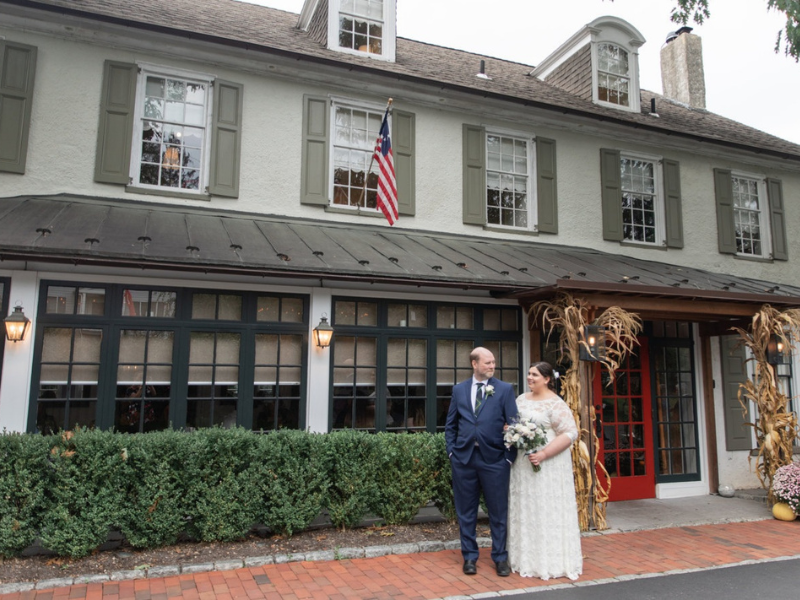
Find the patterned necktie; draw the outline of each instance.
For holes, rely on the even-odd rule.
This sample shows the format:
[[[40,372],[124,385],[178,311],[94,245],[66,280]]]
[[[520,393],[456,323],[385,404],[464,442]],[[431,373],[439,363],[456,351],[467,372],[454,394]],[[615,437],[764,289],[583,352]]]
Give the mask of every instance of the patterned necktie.
[[[477,415],[480,407],[483,401],[483,391],[484,383],[477,383],[475,399],[475,407],[474,414]]]

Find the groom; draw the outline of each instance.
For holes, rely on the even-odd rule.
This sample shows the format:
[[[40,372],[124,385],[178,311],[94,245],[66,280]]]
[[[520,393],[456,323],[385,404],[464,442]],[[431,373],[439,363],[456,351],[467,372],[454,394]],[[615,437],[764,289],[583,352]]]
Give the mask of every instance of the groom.
[[[494,378],[495,359],[489,349],[478,347],[470,355],[473,377],[454,386],[445,428],[446,448],[451,461],[455,506],[459,523],[462,554],[464,559],[463,572],[468,575],[476,575],[479,552],[476,537],[477,517],[480,495],[482,489],[488,510],[492,542],[491,557],[495,561],[497,574],[503,578],[511,573],[507,558],[506,539],[510,466],[516,456],[516,449],[506,450],[503,441],[504,425],[512,422],[517,416],[517,408],[512,386]]]

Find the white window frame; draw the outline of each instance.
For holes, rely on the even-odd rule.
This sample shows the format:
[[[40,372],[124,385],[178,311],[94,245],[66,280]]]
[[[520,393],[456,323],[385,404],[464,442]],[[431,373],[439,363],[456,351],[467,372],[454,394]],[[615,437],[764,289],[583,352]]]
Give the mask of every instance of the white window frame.
[[[328,48],[342,53],[368,57],[373,59],[394,62],[396,55],[396,0],[383,0],[382,31],[382,52],[377,54],[341,47],[339,43],[339,36],[340,30],[339,21],[342,10],[342,0],[329,0],[328,25]]]
[[[486,223],[487,227],[504,229],[510,231],[537,231],[538,227],[536,163],[536,150],[535,137],[517,130],[506,129],[494,127],[486,127],[484,143],[486,151],[486,162],[484,188],[484,204]],[[488,213],[489,207],[487,198],[489,173],[488,138],[493,135],[525,142],[527,146],[527,157],[528,223],[526,227],[512,226],[489,222]]]
[[[206,196],[209,183],[210,161],[214,87],[215,76],[210,74],[174,68],[149,63],[137,62],[139,72],[137,76],[137,81],[130,170],[130,187],[163,192],[174,192],[191,195]],[[207,88],[204,121],[205,133],[202,148],[202,153],[200,181],[196,190],[177,187],[170,187],[140,183],[142,148],[142,128],[141,123],[144,118],[144,103],[146,92],[146,81],[148,76],[153,76],[178,79],[184,79],[206,84]]]
[[[330,173],[328,184],[328,208],[353,211],[357,213],[383,215],[378,207],[373,208],[343,205],[334,203],[334,193],[336,134],[336,112],[339,107],[367,111],[379,114],[382,121],[386,106],[377,103],[365,102],[339,97],[331,97],[329,125],[329,137],[330,143],[328,172]],[[370,152],[374,151],[377,135],[377,131],[374,139],[366,139],[368,146],[365,150]],[[378,163],[373,163],[371,173],[378,173]],[[388,126],[391,133],[392,125],[392,116],[390,111]]]
[[[638,40],[632,39],[616,27],[610,27],[601,31],[593,38],[591,46],[592,70],[592,88],[593,102],[598,105],[629,112],[640,112],[640,95],[638,57],[638,46],[641,45]],[[604,44],[611,44],[628,53],[629,105],[623,105],[600,100],[599,95],[599,46]]]
[[[738,247],[738,238],[736,235],[736,214],[738,209],[735,205],[735,199],[732,192],[732,202],[734,237],[737,244],[737,256],[748,258],[772,258],[772,248],[770,210],[769,200],[767,192],[766,178],[762,175],[735,170],[731,172],[731,188],[733,191],[733,180],[738,178],[751,180],[756,182],[758,195],[759,208],[758,212],[759,218],[759,228],[761,235],[761,254],[739,252]]]
[[[622,241],[628,244],[635,244],[650,247],[666,245],[666,210],[664,197],[663,176],[663,157],[637,153],[624,152],[620,152],[620,170],[621,172],[622,160],[638,160],[652,163],[654,166],[654,208],[656,220],[655,228],[656,236],[655,242],[650,242],[624,238],[624,222],[623,225],[623,237]],[[620,173],[620,192],[623,196],[625,192],[622,186],[622,178]],[[620,209],[623,210],[621,205]]]

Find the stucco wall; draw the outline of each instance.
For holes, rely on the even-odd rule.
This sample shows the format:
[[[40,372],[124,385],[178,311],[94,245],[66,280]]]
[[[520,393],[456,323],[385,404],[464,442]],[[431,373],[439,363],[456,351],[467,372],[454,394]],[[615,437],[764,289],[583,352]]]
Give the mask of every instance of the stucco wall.
[[[237,71],[148,52],[125,50],[40,34],[28,34],[0,28],[0,35],[37,46],[39,52],[26,175],[0,174],[1,195],[68,193],[212,207],[221,209],[324,219],[330,221],[383,222],[368,218],[300,205],[302,94],[330,94],[382,104],[389,93],[395,96],[396,107],[416,114],[416,217],[402,217],[397,227],[589,247],[659,261],[774,281],[796,283],[800,270],[794,266],[800,258],[800,238],[790,235],[790,262],[744,260],[718,253],[712,168],[732,168],[783,180],[788,232],[800,230],[800,211],[795,200],[800,196],[800,174],[731,160],[668,148],[654,137],[640,143],[623,140],[632,133],[609,129],[606,136],[577,125],[556,124],[544,113],[522,112],[517,120],[495,118],[483,107],[475,104],[473,112],[409,100],[401,90],[388,90],[381,96],[274,76],[266,69],[255,75],[252,69]],[[94,183],[93,176],[103,60],[146,62],[210,74],[244,84],[244,101],[240,198],[196,200],[126,192],[121,186]],[[462,223],[462,125],[466,122],[552,138],[557,142],[559,234],[531,236],[487,230]],[[685,249],[644,248],[603,241],[600,196],[599,149],[606,146],[680,161]]]

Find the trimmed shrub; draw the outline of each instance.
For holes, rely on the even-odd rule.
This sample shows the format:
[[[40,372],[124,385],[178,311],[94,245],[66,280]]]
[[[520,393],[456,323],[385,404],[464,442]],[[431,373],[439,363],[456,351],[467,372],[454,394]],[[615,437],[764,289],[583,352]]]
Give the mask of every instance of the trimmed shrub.
[[[186,516],[189,512],[186,501],[187,493],[184,472],[190,434],[171,430],[131,436],[127,447],[128,463],[132,471],[123,516],[121,530],[130,545],[139,548],[152,548],[174,544],[187,527]]]
[[[457,518],[454,501],[452,485],[452,470],[450,460],[447,454],[445,437],[443,433],[434,435],[436,467],[432,495],[432,499],[435,505],[445,518],[453,523]]]
[[[110,528],[119,527],[126,499],[126,489],[132,473],[127,463],[127,453],[125,449],[130,440],[128,434],[112,434],[95,430],[79,429],[45,438],[51,448],[48,457],[50,464],[45,511],[42,518],[40,535],[42,546],[64,556],[79,557],[87,555],[106,541]]]
[[[344,430],[327,434],[324,439],[326,462],[330,465],[329,470],[330,485],[327,497],[326,505],[331,523],[339,529],[353,528],[359,524],[375,502],[378,490],[376,479],[378,452],[378,439],[373,435],[362,431]]]
[[[292,430],[281,430],[253,437],[258,440],[249,473],[258,490],[259,504],[256,510],[257,521],[283,535],[291,536],[295,532],[304,530],[320,513],[326,502],[330,482],[329,475],[331,467],[325,452],[325,435]]]
[[[390,525],[407,524],[416,516],[420,508],[426,505],[433,497],[435,481],[438,476],[436,455],[439,449],[433,435],[422,433],[417,434],[399,433],[375,433],[378,440],[377,476],[378,490],[376,501],[372,507],[373,512]]]
[[[0,436],[0,556],[9,557],[17,554],[34,542],[45,503],[45,496],[47,487],[46,478],[48,471],[47,455],[49,446],[45,437],[3,432]]]
[[[262,500],[258,483],[252,476],[251,468],[260,437],[243,428],[224,429],[215,427],[185,434],[187,442],[181,445],[184,450],[182,474],[189,534],[202,541],[230,541],[244,538],[255,523]]]

